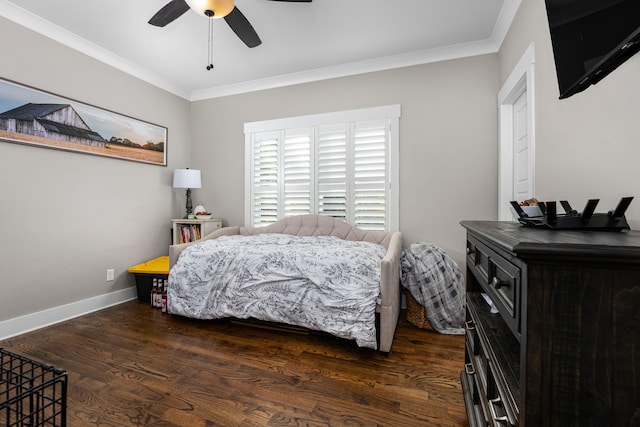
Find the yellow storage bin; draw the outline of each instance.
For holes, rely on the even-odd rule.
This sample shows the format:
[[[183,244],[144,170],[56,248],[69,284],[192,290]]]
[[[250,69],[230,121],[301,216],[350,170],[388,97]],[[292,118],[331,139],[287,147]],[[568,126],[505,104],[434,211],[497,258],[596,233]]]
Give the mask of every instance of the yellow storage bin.
[[[153,278],[158,279],[167,280],[169,272],[169,256],[162,256],[131,267],[127,270],[135,276],[138,299],[141,301],[151,303],[151,291],[153,284]]]

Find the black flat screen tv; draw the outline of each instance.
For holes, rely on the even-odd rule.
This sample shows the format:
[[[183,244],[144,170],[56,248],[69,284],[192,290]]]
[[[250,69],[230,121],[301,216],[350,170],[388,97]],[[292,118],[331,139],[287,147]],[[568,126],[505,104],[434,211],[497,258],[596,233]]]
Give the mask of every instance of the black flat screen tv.
[[[550,30],[560,94],[560,99],[567,98],[598,82],[640,50],[640,0],[545,0]]]

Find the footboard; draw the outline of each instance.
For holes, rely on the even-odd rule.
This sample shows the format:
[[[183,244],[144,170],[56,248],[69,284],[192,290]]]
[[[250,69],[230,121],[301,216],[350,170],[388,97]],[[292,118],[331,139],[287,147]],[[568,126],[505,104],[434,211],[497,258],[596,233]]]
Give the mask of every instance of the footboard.
[[[390,351],[398,320],[401,306],[400,265],[400,257],[403,245],[401,232],[395,232],[392,236],[385,256],[381,262],[381,282],[380,286],[381,300],[379,308],[380,317],[378,350],[385,352]]]

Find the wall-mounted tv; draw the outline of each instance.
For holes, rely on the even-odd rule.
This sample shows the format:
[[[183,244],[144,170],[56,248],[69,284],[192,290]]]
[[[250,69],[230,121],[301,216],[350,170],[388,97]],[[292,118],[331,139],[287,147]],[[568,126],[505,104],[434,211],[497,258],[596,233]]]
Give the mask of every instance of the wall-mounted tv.
[[[640,50],[640,0],[545,0],[560,92],[560,99],[567,98],[584,90],[591,85],[597,83]]]

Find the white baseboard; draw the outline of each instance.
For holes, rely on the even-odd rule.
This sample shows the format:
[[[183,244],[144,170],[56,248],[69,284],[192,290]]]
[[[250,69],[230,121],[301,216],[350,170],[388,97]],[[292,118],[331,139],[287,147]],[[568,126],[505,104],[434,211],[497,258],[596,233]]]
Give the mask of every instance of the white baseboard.
[[[137,298],[136,286],[90,298],[15,318],[0,322],[0,340],[6,339],[32,331],[99,310]]]

